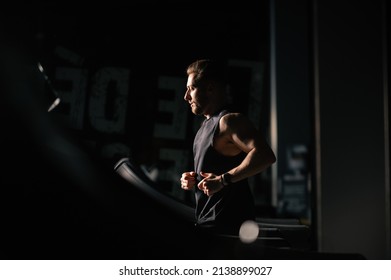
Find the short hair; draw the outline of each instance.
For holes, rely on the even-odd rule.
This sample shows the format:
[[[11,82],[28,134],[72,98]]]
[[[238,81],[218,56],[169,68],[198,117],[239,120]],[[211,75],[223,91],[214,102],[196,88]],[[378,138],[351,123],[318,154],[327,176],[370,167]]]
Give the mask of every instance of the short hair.
[[[194,74],[194,82],[197,86],[200,82],[207,81],[212,81],[216,82],[222,86],[226,86],[227,82],[227,69],[226,64],[221,61],[210,59],[200,59],[195,61],[188,66],[186,70],[187,75]]]

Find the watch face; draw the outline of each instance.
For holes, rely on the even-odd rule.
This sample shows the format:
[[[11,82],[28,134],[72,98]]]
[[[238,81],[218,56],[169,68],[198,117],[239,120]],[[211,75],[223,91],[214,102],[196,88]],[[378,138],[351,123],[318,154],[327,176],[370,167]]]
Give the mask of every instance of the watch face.
[[[225,172],[222,176],[222,182],[224,186],[226,186],[230,184],[230,174],[226,173]]]

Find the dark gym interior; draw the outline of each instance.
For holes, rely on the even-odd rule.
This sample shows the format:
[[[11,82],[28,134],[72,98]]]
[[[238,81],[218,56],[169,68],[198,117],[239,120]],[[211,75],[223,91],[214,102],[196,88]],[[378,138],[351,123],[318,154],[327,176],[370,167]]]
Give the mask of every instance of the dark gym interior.
[[[389,25],[390,6],[385,0],[344,2],[332,0],[265,0],[211,5],[209,1],[110,1],[106,3],[55,0],[32,3],[17,3],[1,11],[0,31],[1,143],[0,203],[1,207],[0,259],[391,259],[391,243],[389,103],[390,30]],[[249,180],[256,206],[259,235],[255,241],[246,244],[237,236],[197,236],[190,218],[193,205],[193,194],[179,189],[179,177],[192,163],[192,141],[201,118],[192,114],[184,100],[187,65],[198,58],[218,58],[228,62],[231,78],[230,97],[236,111],[247,114],[265,136],[277,157],[276,164]]]

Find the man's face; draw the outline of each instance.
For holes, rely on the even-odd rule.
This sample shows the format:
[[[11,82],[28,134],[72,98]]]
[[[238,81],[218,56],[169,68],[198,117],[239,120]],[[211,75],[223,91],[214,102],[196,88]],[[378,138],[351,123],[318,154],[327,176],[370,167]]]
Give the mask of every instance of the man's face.
[[[190,74],[188,77],[187,82],[187,87],[186,92],[184,96],[184,100],[185,100],[190,104],[192,113],[198,115],[205,114],[206,107],[207,103],[207,95],[206,88],[205,86],[195,85],[194,82],[194,74]]]

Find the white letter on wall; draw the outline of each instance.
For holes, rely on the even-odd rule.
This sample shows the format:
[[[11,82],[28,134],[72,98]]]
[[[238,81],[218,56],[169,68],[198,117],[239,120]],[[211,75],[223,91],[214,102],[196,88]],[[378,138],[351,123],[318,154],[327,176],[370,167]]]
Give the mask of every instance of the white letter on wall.
[[[168,161],[172,163],[169,168],[161,169],[159,173],[159,180],[171,182],[172,187],[171,194],[176,197],[183,198],[184,193],[182,189],[178,186],[178,179],[182,173],[186,169],[189,153],[185,150],[164,148],[159,150],[159,161]]]
[[[92,84],[89,108],[89,116],[92,126],[97,130],[101,132],[114,133],[123,133],[125,126],[129,84],[129,69],[108,67],[99,70],[94,76]],[[113,100],[112,104],[108,104],[108,100]]]
[[[172,120],[170,124],[159,123],[159,120],[156,120],[157,122],[154,127],[154,137],[170,139],[184,139],[186,135],[187,111],[184,105],[183,94],[184,96],[185,81],[183,78],[179,78],[163,76],[164,77],[159,77],[158,87],[159,89],[170,90],[174,91],[174,96],[172,100],[159,100],[158,108],[159,112],[169,112],[172,116]]]
[[[79,69],[63,67],[58,67],[55,72],[55,79],[58,81],[67,82],[71,82],[71,87],[68,89],[59,89],[61,101],[60,106],[64,103],[68,103],[70,107],[68,116],[69,122],[71,127],[77,129],[82,129],[83,127],[84,114],[85,102],[86,91],[87,77],[88,71],[83,69]]]

